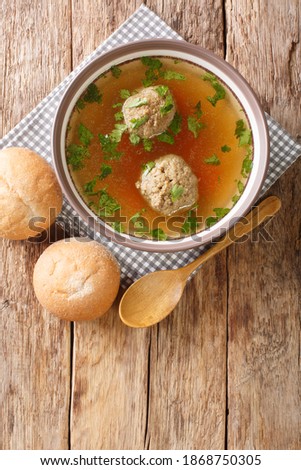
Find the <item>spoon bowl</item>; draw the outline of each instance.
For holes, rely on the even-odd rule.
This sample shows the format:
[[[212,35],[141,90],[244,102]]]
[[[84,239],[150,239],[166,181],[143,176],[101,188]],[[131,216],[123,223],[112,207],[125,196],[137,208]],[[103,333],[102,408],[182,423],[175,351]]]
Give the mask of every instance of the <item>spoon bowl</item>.
[[[147,327],[155,324],[161,321],[171,313],[178,303],[181,297],[189,276],[196,268],[231,244],[251,231],[267,218],[275,214],[281,208],[281,203],[279,199],[273,195],[264,200],[257,206],[251,210],[249,214],[238,221],[224,237],[194,261],[186,266],[179,269],[153,272],[144,276],[135,282],[124,294],[120,302],[119,309],[119,314],[122,321],[130,327],[139,328]]]

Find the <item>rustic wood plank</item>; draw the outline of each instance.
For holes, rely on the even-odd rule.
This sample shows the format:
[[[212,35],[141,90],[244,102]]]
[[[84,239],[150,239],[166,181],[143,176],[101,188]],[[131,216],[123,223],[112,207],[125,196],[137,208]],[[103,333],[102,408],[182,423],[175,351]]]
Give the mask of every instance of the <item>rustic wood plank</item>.
[[[134,331],[124,326],[119,319],[117,302],[103,319],[92,322],[74,324],[74,352],[71,433],[71,449],[144,449],[147,408],[147,394],[148,360],[150,335],[148,331]],[[141,2],[97,1],[81,1],[73,0],[72,5],[73,58],[73,67],[77,65],[84,57],[90,53],[124,21],[134,12]]]
[[[301,422],[300,403],[301,387],[300,364],[300,294],[301,290],[300,259],[301,187],[300,176],[301,162],[299,161],[274,185],[270,193],[278,195],[282,199],[283,209],[267,227],[275,242],[266,242],[262,239],[232,247],[228,252],[229,290],[229,306],[228,405],[229,409],[228,430],[228,448],[256,448],[301,449]],[[300,83],[300,59],[301,49],[298,30],[301,20],[298,1],[261,2],[257,0],[251,3],[246,1],[226,1],[227,35],[227,59],[234,64],[251,83],[265,108],[284,126],[296,136],[301,134]]]
[[[51,317],[39,306],[32,289],[32,273],[35,262],[48,243],[12,242],[1,240],[0,257],[0,342],[1,346],[0,371],[1,378],[0,391],[0,418],[1,426],[0,449],[61,449],[68,448],[68,421],[70,386],[70,328],[68,324]],[[11,128],[39,102],[70,70],[70,38],[68,1],[59,2],[30,2],[17,0],[3,3],[1,31],[5,33],[1,42],[5,64],[1,72],[5,81],[2,86],[3,92],[2,129],[3,135]]]
[[[220,449],[224,447],[226,422],[226,351],[227,287],[226,254],[222,253],[203,267],[189,284],[179,305],[170,317],[152,329],[150,363],[149,404],[146,447],[154,449],[192,449],[209,448]],[[221,1],[190,1],[188,9],[185,1],[148,1],[147,5],[163,18],[168,24],[176,29],[185,39],[208,48],[223,56],[224,52],[223,37],[223,10]],[[210,290],[207,286],[210,279]]]

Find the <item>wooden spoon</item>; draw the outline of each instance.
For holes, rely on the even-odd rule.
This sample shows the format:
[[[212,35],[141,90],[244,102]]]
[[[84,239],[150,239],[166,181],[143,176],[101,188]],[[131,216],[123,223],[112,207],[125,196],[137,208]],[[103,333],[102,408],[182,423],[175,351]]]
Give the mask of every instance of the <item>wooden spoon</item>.
[[[179,269],[158,271],[145,275],[130,286],[121,299],[119,307],[119,314],[121,319],[126,325],[136,328],[148,327],[157,323],[164,319],[177,305],[181,297],[188,278],[193,271],[206,261],[230,245],[235,241],[251,231],[260,224],[268,217],[273,215],[281,208],[281,202],[276,196],[270,196],[264,200],[256,207],[251,210],[249,214],[238,221],[223,238],[194,261],[186,266]]]

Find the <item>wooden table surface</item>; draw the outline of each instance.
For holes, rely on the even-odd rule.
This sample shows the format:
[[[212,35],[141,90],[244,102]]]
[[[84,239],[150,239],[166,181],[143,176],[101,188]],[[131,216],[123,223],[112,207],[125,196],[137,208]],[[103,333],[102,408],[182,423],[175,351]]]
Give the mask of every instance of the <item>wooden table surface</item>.
[[[4,449],[215,449],[301,448],[301,363],[300,348],[301,234],[301,158],[278,181],[268,193],[281,197],[283,209],[266,227],[275,241],[266,242],[262,229],[255,232],[254,240],[233,246],[207,263],[188,286],[179,305],[171,316],[151,329],[131,330],[119,321],[116,305],[100,320],[72,325],[50,316],[37,302],[32,287],[32,273],[35,262],[47,245],[1,240],[0,335],[1,352],[0,417],[1,426],[0,447]],[[301,134],[300,82],[301,47],[300,40],[301,8],[298,0],[147,0],[146,4],[188,41],[207,47],[234,65],[254,88],[264,108],[296,138]],[[142,0],[3,0],[2,4],[1,125],[3,135],[15,125],[75,67],[140,6]]]

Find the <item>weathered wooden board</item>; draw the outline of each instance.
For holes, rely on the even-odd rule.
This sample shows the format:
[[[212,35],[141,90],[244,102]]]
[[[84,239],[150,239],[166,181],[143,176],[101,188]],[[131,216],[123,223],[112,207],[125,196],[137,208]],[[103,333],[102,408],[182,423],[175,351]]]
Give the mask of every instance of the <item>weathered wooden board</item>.
[[[0,419],[1,424],[0,441],[0,449],[61,449],[68,448],[68,422],[70,391],[70,325],[53,318],[39,306],[32,289],[32,274],[34,265],[41,252],[46,248],[47,243],[11,242],[1,240],[0,271],[1,284],[0,289]],[[56,85],[70,72],[70,20],[67,0],[60,2],[42,2],[10,1],[2,2],[1,22],[2,52],[5,61],[1,73],[4,80],[2,87],[2,134],[6,133],[23,117]]]
[[[179,305],[173,314],[159,325],[147,330],[132,330],[120,323],[116,305],[100,320],[70,326],[51,317],[38,306],[30,283],[34,263],[48,243],[1,242],[0,333],[1,353],[0,418],[2,425],[0,448],[41,448],[106,449],[110,448],[129,449],[268,448],[301,448],[300,388],[300,161],[271,189],[283,199],[283,210],[267,227],[275,241],[270,243],[261,239],[232,247],[205,265],[188,286]],[[239,69],[256,91],[264,107],[294,135],[300,137],[300,9],[298,1],[192,0],[188,4],[182,0],[147,0],[146,4],[186,39],[215,51]],[[142,1],[92,0],[29,2],[22,0],[6,1],[3,9],[2,44],[4,61],[0,71],[2,134],[6,133],[86,56],[136,10]]]
[[[301,392],[300,347],[300,308],[301,274],[300,268],[301,164],[299,160],[274,186],[270,192],[279,196],[283,204],[282,210],[267,227],[274,241],[269,243],[259,236],[258,241],[232,247],[228,251],[229,294],[228,329],[229,333],[228,356],[228,448],[266,448],[291,449],[301,447],[301,421],[300,400]],[[301,19],[298,1],[287,1],[263,2],[253,1],[226,1],[227,41],[227,59],[237,67],[255,89],[264,107],[295,136],[301,133],[300,81],[301,69],[300,65],[301,45],[299,41]]]

